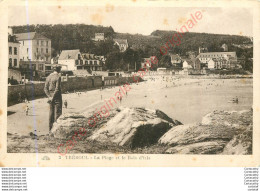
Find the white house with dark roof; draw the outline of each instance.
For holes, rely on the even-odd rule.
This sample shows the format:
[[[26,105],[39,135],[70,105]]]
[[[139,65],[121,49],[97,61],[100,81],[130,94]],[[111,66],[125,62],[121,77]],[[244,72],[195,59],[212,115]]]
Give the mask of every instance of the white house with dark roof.
[[[123,52],[127,50],[125,49],[127,49],[129,45],[128,44],[127,39],[114,39],[115,44],[118,46],[119,46],[120,52]]]
[[[60,55],[58,59],[58,64],[64,65],[62,66],[62,70],[69,70],[73,71],[78,70],[99,71],[102,71],[103,62],[102,61],[103,57],[101,56],[96,56],[93,54],[85,53],[81,53],[79,49],[75,49],[77,50],[63,50]]]
[[[25,61],[45,61],[50,62],[51,58],[51,40],[48,38],[38,33],[34,32],[29,32],[27,33],[21,33],[15,34],[17,40],[20,44],[19,46],[20,60]]]
[[[63,50],[60,55],[58,59],[58,64],[60,64],[65,65],[62,68],[62,70],[77,70],[77,65],[79,65],[81,61],[83,65],[83,62],[82,57],[79,49],[74,49],[76,50]]]
[[[202,63],[208,63],[211,59],[216,58],[216,59],[219,58],[232,59],[233,61],[237,61],[237,57],[236,52],[208,52],[206,53],[200,53],[197,57],[200,61]]]

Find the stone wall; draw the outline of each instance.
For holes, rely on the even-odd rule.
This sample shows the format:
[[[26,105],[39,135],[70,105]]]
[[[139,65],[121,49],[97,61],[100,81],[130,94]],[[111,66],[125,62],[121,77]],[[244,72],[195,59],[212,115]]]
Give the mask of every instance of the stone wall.
[[[62,93],[68,92],[66,91],[72,92],[76,90],[84,90],[100,88],[100,87],[105,86],[118,85],[122,85],[126,83],[126,82],[130,83],[134,82],[133,81],[132,77],[104,77],[104,85],[103,85],[102,76],[91,76],[87,77],[69,77],[66,79],[62,80]],[[18,103],[19,103],[19,99],[24,100],[26,97],[29,101],[36,98],[45,97],[44,88],[44,82],[42,82],[42,83],[21,85],[17,85],[9,86],[8,89],[8,106]]]

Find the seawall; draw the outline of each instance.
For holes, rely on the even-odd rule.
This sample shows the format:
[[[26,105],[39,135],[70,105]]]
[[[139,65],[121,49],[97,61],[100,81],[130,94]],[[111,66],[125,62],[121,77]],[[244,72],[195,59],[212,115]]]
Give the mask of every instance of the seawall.
[[[132,77],[120,77],[110,76],[106,77],[98,76],[89,76],[87,77],[74,77],[62,78],[62,93],[68,92],[72,92],[78,90],[90,90],[97,89],[101,87],[120,85],[127,83],[132,83],[134,82]],[[29,100],[31,100],[45,96],[44,89],[44,82],[40,83],[30,84],[24,84],[8,86],[8,106],[13,105],[18,103],[26,98]]]

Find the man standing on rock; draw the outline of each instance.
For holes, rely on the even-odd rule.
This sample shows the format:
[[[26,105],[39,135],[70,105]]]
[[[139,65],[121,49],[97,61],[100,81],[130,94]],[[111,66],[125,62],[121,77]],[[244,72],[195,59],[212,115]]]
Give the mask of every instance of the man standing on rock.
[[[56,65],[53,68],[54,71],[48,76],[46,80],[44,89],[45,93],[48,97],[48,102],[50,106],[49,117],[49,131],[51,131],[53,124],[59,117],[62,113],[62,102],[61,83],[61,79],[60,75],[61,67]]]

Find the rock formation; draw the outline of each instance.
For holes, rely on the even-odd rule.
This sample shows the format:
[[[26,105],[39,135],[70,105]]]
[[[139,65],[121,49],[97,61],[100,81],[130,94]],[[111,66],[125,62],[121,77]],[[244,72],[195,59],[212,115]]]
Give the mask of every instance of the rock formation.
[[[166,115],[166,114],[161,111],[157,110],[150,110],[142,108],[121,108],[120,112],[112,118],[101,128],[95,132],[93,134],[89,139],[98,141],[104,143],[114,143],[121,146],[126,146],[132,148],[148,146],[157,143],[160,137],[170,129],[175,126],[181,124],[179,121],[173,120]]]
[[[178,154],[244,154],[252,154],[252,111],[230,111],[232,112],[224,111],[215,111],[208,114],[203,118],[201,123],[175,126],[160,138],[159,143],[165,145],[172,146],[165,153]]]

